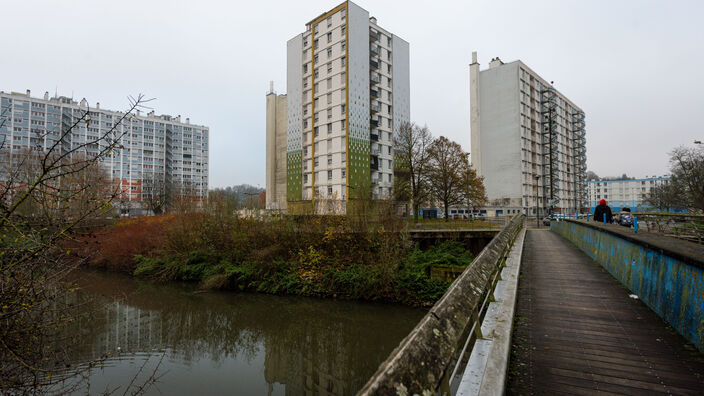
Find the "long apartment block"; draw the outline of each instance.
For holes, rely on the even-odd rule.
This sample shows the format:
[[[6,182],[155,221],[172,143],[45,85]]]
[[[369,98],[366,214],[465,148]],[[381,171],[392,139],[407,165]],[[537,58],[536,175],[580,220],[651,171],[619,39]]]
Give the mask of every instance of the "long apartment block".
[[[306,30],[288,41],[287,46],[286,177],[286,196],[288,202],[328,199],[346,201],[368,185],[373,197],[380,198],[390,196],[393,184],[393,135],[403,122],[410,120],[409,63],[409,46],[406,41],[380,27],[368,12],[349,0],[306,23]]]
[[[208,186],[209,140],[209,127],[191,124],[187,117],[183,123],[180,116],[156,115],[152,111],[145,115],[138,111],[116,127],[116,133],[122,136],[120,143],[122,148],[107,156],[102,163],[114,181],[120,185],[123,196],[120,200],[139,202],[150,192],[145,190],[144,179],[158,183],[169,183],[175,187],[187,189],[189,193],[200,199],[207,197]],[[20,155],[28,149],[47,149],[87,111],[90,124],[78,123],[62,142],[61,149],[68,150],[87,143],[85,151],[96,156],[107,143],[98,139],[116,125],[124,113],[100,108],[100,103],[90,108],[85,99],[78,102],[71,98],[60,96],[49,97],[48,92],[41,98],[31,97],[29,89],[26,93],[7,93],[0,91],[0,146],[5,143],[0,159],[6,161]],[[91,140],[97,140],[95,144],[90,144]]]
[[[582,109],[553,87],[552,83],[544,79],[519,60],[505,64],[498,58],[491,59],[488,69],[481,70],[474,51],[470,68],[471,163],[484,178],[490,210],[497,214],[524,213],[528,215],[554,213],[574,213],[587,209],[586,177],[585,114]]]

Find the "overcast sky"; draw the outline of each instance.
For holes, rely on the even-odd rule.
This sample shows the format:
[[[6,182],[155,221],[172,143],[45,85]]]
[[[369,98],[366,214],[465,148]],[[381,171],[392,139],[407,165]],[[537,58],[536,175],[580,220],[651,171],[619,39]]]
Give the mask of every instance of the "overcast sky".
[[[482,69],[497,55],[506,62],[520,59],[586,111],[588,168],[601,176],[626,174],[640,177],[668,172],[668,151],[679,145],[691,145],[695,139],[704,141],[704,1],[472,1],[382,1],[360,0],[355,2],[378,18],[379,25],[410,42],[411,96],[411,119],[417,123],[428,125],[434,134],[448,136],[470,151],[469,106],[469,67],[472,50],[477,50]],[[340,3],[336,0],[278,1],[75,0],[66,1],[1,0],[0,23],[2,50],[0,57],[0,90],[22,92],[31,88],[33,96],[41,96],[45,91],[101,103],[101,107],[118,110],[127,108],[127,96],[142,93],[157,99],[151,103],[157,113],[188,116],[192,123],[210,126],[210,186],[217,187],[245,183],[265,185],[265,94],[272,79],[278,92],[285,93],[286,40],[305,30],[305,23]]]

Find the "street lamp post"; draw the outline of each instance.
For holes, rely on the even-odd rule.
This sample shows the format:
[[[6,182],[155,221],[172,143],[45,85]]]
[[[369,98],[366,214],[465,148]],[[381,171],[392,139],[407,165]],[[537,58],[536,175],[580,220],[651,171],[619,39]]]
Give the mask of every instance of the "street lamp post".
[[[538,203],[539,197],[539,188],[540,190],[539,184],[539,180],[540,176],[539,175],[535,175],[536,183],[536,225],[539,229],[540,226],[539,209]]]

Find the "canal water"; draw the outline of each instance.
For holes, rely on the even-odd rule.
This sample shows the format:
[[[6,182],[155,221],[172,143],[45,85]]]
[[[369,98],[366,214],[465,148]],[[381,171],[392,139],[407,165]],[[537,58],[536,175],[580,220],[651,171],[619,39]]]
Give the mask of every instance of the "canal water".
[[[116,274],[97,272],[82,272],[78,281],[83,293],[90,297],[89,314],[79,320],[75,332],[80,336],[79,347],[71,349],[75,363],[100,362],[95,367],[86,370],[79,380],[75,377],[73,394],[100,394],[114,390],[113,394],[130,394],[150,378],[156,378],[157,382],[146,390],[146,395],[297,395],[301,394],[352,395],[362,387],[380,364],[425,314],[424,310],[395,305],[230,292],[200,292],[190,284],[155,284]]]

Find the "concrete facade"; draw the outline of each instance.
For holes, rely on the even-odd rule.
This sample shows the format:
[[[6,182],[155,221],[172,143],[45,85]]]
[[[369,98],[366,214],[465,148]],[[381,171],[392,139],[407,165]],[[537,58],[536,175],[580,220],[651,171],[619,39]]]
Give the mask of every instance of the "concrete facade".
[[[498,214],[511,214],[521,212],[527,215],[544,214],[552,210],[557,213],[575,213],[586,207],[587,203],[585,179],[586,161],[584,130],[584,112],[520,60],[504,64],[499,58],[493,58],[487,70],[481,70],[474,52],[470,66],[470,96],[471,158],[472,166],[483,176],[489,202],[487,212]]]
[[[266,97],[266,208],[274,210],[286,210],[286,150],[287,138],[286,134],[287,116],[287,95],[277,95],[273,90],[273,85]]]
[[[306,31],[287,41],[287,58],[287,200],[291,202],[338,201],[338,207],[345,211],[346,201],[369,189],[373,198],[391,197],[393,182],[393,134],[403,122],[410,120],[409,61],[409,48],[408,43],[377,25],[376,18],[369,16],[369,12],[351,2],[346,1],[306,24]]]
[[[155,115],[153,110],[146,115],[136,110],[133,116],[116,126],[115,133],[121,136],[121,147],[105,157],[101,163],[121,190],[119,199],[122,203],[123,213],[143,213],[140,203],[150,192],[143,180],[152,180],[156,182],[171,183],[174,187],[186,189],[198,200],[206,200],[208,191],[209,137],[209,127],[191,124],[189,117],[182,121],[181,116]],[[79,151],[97,155],[106,143],[101,137],[117,124],[124,113],[100,108],[100,104],[90,107],[85,99],[78,102],[71,98],[60,96],[50,97],[47,91],[42,98],[31,97],[28,89],[26,93],[7,93],[0,91],[0,121],[4,120],[0,133],[0,146],[4,145],[0,161],[9,161],[29,148],[46,150],[60,138],[61,134],[69,128],[87,112],[91,124],[78,123],[70,133],[64,137],[60,149],[83,146]]]
[[[610,207],[615,211],[619,211],[623,208],[628,208],[632,211],[642,211],[653,210],[652,206],[646,203],[645,200],[653,187],[659,186],[669,183],[670,177],[652,177],[650,178],[618,180],[604,180],[598,181],[592,180],[587,182],[590,212],[593,213],[600,200],[605,199]]]

